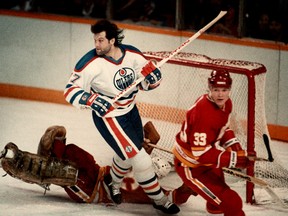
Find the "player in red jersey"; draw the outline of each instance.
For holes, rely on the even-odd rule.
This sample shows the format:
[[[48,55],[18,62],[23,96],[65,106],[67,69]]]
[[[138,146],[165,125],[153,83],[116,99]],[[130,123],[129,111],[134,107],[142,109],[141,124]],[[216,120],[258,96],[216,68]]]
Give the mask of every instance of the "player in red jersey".
[[[37,154],[22,151],[13,143],[8,143],[0,154],[0,166],[11,176],[25,182],[38,184],[48,190],[51,183],[62,187],[72,200],[82,203],[102,203],[113,204],[109,191],[104,181],[104,177],[110,177],[110,166],[100,166],[91,154],[74,144],[66,144],[66,131],[65,127],[56,125],[48,128],[43,135],[40,140]],[[129,174],[124,177],[123,182],[120,189],[122,194],[123,202],[130,203],[140,203],[149,204],[153,203],[144,191],[139,185],[133,176],[133,169]],[[195,195],[195,193],[184,185],[178,188],[170,191],[162,188],[165,194],[176,204],[182,204],[186,202],[191,195]],[[154,165],[157,176],[162,177],[166,176],[170,172],[171,166],[167,161],[157,158],[157,160],[153,160]],[[156,144],[160,138],[152,123],[148,122],[144,127],[146,133],[145,137],[147,141],[152,142]],[[150,155],[152,149],[147,145],[144,144],[143,146]]]
[[[232,108],[232,102],[230,98],[230,93],[232,84],[232,80],[228,71],[220,70],[213,70],[208,80],[209,93],[205,94],[198,98],[193,106],[187,111],[185,120],[182,125],[180,132],[176,136],[176,143],[173,150],[175,157],[175,168],[178,174],[186,185],[203,197],[207,202],[206,208],[209,213],[224,213],[225,216],[241,216],[246,215],[242,209],[242,200],[239,195],[228,186],[225,182],[222,167],[235,168],[233,167],[243,168],[252,165],[241,146],[233,131],[229,127],[229,121]]]

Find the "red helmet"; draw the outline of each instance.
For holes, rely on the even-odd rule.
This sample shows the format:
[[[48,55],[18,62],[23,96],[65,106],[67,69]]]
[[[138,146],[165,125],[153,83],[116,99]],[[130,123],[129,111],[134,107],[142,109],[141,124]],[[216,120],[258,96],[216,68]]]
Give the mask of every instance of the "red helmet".
[[[230,76],[228,71],[222,70],[213,70],[211,73],[210,77],[208,79],[208,85],[214,87],[218,87],[231,88],[232,82],[232,80]]]

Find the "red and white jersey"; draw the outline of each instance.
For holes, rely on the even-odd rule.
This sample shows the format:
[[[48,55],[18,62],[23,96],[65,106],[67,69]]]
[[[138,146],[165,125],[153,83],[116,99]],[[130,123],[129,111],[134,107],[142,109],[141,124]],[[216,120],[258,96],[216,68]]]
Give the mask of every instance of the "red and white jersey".
[[[74,106],[78,108],[85,108],[85,105],[78,103],[85,92],[92,93],[97,93],[108,97],[112,99],[113,98],[125,89],[141,76],[141,70],[147,61],[142,53],[136,47],[125,45],[120,45],[119,47],[124,55],[117,61],[109,57],[97,55],[96,50],[94,49],[90,51],[81,58],[77,64],[69,80],[64,93],[65,99]],[[118,107],[106,115],[106,117],[118,116],[129,112],[133,107],[135,103],[134,100],[138,91],[138,87],[134,87],[125,97],[120,98],[117,102]]]
[[[229,98],[221,110],[209,97],[207,93],[196,100],[195,104],[188,110],[186,114],[186,118],[182,125],[181,130],[176,136],[176,143],[173,151],[176,157],[182,162],[183,162],[189,166],[197,166],[200,164],[197,160],[200,156],[209,150],[212,146],[217,148],[224,144],[219,142],[226,142],[228,138],[224,140],[220,140],[226,132],[230,130],[228,128],[229,124],[229,120],[232,109],[232,102]]]

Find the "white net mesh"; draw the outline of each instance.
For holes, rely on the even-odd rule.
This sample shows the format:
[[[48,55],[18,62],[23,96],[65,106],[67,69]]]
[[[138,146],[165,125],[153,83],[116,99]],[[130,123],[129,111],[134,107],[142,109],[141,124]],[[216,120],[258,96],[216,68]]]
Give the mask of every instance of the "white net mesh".
[[[138,107],[143,118],[153,122],[161,137],[157,145],[167,149],[171,149],[175,141],[175,136],[179,130],[184,119],[186,110],[190,108],[199,96],[207,92],[208,86],[207,79],[213,69],[225,69],[229,71],[233,80],[231,96],[233,103],[233,110],[231,126],[244,147],[244,148],[255,149],[258,157],[268,158],[267,151],[264,144],[263,138],[263,134],[267,134],[270,141],[266,122],[264,97],[265,91],[265,86],[266,68],[261,64],[253,62],[235,60],[219,59],[213,59],[206,56],[192,53],[179,53],[170,61],[162,66],[161,69],[163,76],[163,80],[160,87],[154,90],[150,93],[140,94],[138,98]],[[270,183],[272,187],[288,188],[288,172],[283,166],[275,154],[274,157],[274,162],[256,162],[254,175]],[[170,52],[147,52],[145,57],[160,60],[170,55]],[[152,154],[166,158],[168,161],[173,162],[173,156],[167,152],[155,149]],[[273,154],[273,145],[271,148]]]

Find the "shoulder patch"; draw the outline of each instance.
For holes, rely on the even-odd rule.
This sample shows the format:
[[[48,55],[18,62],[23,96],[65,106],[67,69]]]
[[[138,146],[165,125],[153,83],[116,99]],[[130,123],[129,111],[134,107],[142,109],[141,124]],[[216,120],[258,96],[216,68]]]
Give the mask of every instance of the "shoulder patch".
[[[75,67],[75,71],[79,71],[78,72],[83,70],[88,64],[96,58],[98,57],[98,56],[95,49],[93,49],[91,50],[82,57],[77,63]]]
[[[137,48],[131,45],[127,45],[124,44],[120,45],[120,48],[124,49],[126,51],[130,51],[136,53],[140,53],[138,54],[143,55],[141,51]]]

